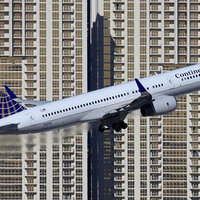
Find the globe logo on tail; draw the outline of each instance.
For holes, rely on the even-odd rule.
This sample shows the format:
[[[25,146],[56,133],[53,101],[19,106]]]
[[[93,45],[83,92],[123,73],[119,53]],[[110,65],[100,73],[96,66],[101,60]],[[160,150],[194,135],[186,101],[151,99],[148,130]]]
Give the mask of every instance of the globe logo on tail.
[[[18,113],[26,109],[26,108],[18,103],[13,99],[11,99],[11,97],[2,92],[0,92],[0,119],[1,119],[8,116]]]

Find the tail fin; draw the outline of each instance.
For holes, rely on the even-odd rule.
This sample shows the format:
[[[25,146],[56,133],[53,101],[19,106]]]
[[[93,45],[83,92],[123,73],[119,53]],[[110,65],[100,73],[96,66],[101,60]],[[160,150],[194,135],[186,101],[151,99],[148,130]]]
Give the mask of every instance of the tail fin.
[[[13,93],[15,92],[11,91],[11,89],[6,85],[4,85],[5,88],[7,92],[11,99],[14,99],[19,98]]]
[[[0,119],[1,119],[8,116],[18,113],[26,109],[26,108],[21,105],[14,100],[9,96],[2,92],[0,92]]]

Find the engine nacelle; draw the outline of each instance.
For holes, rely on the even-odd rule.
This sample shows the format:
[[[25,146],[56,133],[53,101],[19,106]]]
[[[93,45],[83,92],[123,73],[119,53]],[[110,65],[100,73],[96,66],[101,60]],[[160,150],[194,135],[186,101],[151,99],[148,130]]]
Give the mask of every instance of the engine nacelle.
[[[175,97],[171,96],[160,96],[162,97],[155,98],[155,100],[151,103],[146,105],[142,107],[141,108],[141,112],[142,116],[149,116],[162,115],[170,112],[175,110],[177,107],[177,102]]]

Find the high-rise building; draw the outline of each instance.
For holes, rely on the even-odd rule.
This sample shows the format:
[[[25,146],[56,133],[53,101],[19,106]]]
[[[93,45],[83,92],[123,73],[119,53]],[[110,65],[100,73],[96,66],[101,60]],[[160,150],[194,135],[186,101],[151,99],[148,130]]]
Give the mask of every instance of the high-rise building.
[[[176,111],[167,115],[145,118],[140,116],[139,112],[134,113],[128,117],[127,121],[129,125],[128,129],[119,133],[108,132],[103,136],[94,130],[90,134],[92,142],[90,146],[92,152],[96,153],[91,158],[97,162],[90,167],[91,179],[94,183],[90,190],[92,191],[91,198],[104,199],[139,199],[143,200],[148,199],[197,199],[200,195],[200,179],[199,175],[200,171],[199,137],[199,91],[188,95],[178,97],[178,106]],[[200,30],[199,20],[200,16],[199,11],[200,4],[199,0],[189,1],[190,0],[168,1],[156,0],[152,1],[120,0],[96,0],[91,2],[91,51],[97,54],[91,58],[90,72],[95,74],[95,80],[91,79],[92,85],[90,89],[100,88],[106,86],[132,80],[136,77],[143,77],[181,67],[186,65],[200,62],[199,54]],[[94,174],[97,170],[96,179]],[[106,160],[105,152],[108,156]]]
[[[11,87],[14,92],[22,98],[44,100],[56,100],[87,92],[87,1],[79,0],[15,0],[11,1],[7,0],[2,0],[0,3],[0,70],[0,84],[1,88],[5,84]],[[72,128],[40,134],[17,136],[0,136],[0,199],[87,199],[87,127]]]
[[[82,0],[1,0],[0,5],[0,87],[7,83],[21,98],[44,100],[56,100],[110,85],[132,80],[136,77],[142,77],[199,62],[200,27],[199,22],[200,17],[199,10],[200,4],[199,0],[170,0],[166,1],[158,0],[151,1],[143,0],[94,0],[90,1]],[[200,163],[199,152],[200,146],[199,125],[199,92],[177,98],[178,106],[176,111],[167,115],[145,118],[140,116],[138,111],[127,117],[128,129],[118,133],[110,131],[102,134],[93,129],[89,136],[89,155],[87,149],[87,126],[75,127],[49,133],[19,136],[0,136],[0,199],[142,199],[156,199],[175,200],[198,199],[200,195]],[[91,19],[88,34],[87,29],[88,18]],[[90,45],[87,41],[90,36]],[[90,156],[87,164],[87,155]]]

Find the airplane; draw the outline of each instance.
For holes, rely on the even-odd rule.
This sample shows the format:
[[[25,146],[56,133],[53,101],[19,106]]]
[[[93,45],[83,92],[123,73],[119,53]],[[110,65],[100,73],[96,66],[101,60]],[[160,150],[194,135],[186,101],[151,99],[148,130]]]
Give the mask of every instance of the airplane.
[[[111,128],[118,132],[128,127],[127,123],[123,122],[128,114],[136,110],[140,110],[143,117],[167,114],[175,110],[177,106],[176,96],[177,96],[186,94],[200,89],[200,64],[197,64],[159,74],[139,79],[137,78],[132,81],[116,85],[79,95],[56,101],[49,102],[21,100],[14,94],[8,86],[5,86],[8,95],[2,92],[0,94],[0,134],[18,134],[35,133],[53,130],[58,129],[79,123],[99,121],[99,125],[98,130],[101,132]],[[28,108],[25,103],[35,104],[35,107]]]

